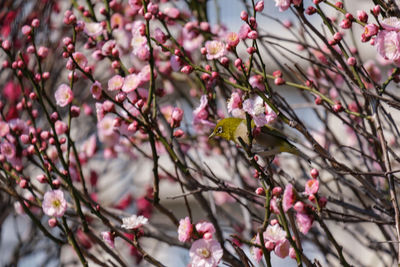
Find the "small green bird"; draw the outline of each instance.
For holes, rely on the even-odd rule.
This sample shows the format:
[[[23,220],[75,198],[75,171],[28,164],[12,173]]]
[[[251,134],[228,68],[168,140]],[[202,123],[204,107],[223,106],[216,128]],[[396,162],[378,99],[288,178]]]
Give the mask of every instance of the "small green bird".
[[[253,136],[253,152],[263,157],[270,157],[282,152],[290,153],[303,158],[310,162],[310,158],[302,152],[295,146],[289,142],[286,136],[278,130],[269,125],[261,126],[261,131]],[[219,121],[209,137],[219,136],[227,140],[235,142],[237,144],[241,145],[240,138],[249,146],[249,143],[247,123],[245,119],[239,118],[226,118]],[[253,130],[255,126],[253,120],[251,124]]]

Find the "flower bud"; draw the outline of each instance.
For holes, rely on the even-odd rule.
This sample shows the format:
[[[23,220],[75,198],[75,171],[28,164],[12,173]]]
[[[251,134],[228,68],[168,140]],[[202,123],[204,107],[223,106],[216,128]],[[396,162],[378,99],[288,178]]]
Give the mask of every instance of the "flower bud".
[[[246,11],[242,11],[240,15],[240,17],[243,21],[247,21],[248,19],[248,13]]]
[[[260,187],[258,187],[255,191],[256,194],[261,196],[265,194],[265,192],[264,188]]]
[[[262,12],[264,8],[264,1],[258,1],[255,6],[255,10],[258,12]]]

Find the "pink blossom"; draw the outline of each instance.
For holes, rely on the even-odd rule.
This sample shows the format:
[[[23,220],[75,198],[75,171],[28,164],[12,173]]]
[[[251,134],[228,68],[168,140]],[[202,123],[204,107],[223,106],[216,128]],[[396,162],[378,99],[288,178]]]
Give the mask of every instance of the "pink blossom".
[[[250,116],[251,115],[257,127],[261,127],[267,124],[272,122],[276,119],[276,115],[271,109],[268,105],[265,104],[261,97],[257,96],[258,97],[246,99],[243,103],[243,110],[247,112]]]
[[[86,157],[90,158],[91,157],[95,154],[97,146],[96,145],[96,138],[95,134],[93,134],[83,143],[82,148],[82,152],[85,153]]]
[[[51,217],[62,217],[64,214],[67,208],[67,203],[64,197],[64,195],[63,191],[59,190],[53,190],[45,193],[43,202],[42,203],[42,207],[45,214]]]
[[[277,114],[272,109],[269,105],[265,104],[266,108],[265,114],[266,112],[266,118],[267,124],[271,124],[275,122],[277,118]]]
[[[0,137],[4,137],[5,136],[9,133],[10,129],[9,124],[7,122],[1,121],[0,122]]]
[[[154,32],[155,39],[160,43],[163,44],[166,42],[167,38],[167,37],[163,31],[159,28],[157,27]]]
[[[309,179],[306,183],[305,190],[305,194],[308,195],[313,195],[317,193],[319,188],[319,183],[317,179]]]
[[[142,68],[138,74],[138,76],[142,83],[144,83],[150,81],[151,75],[151,69],[149,64],[148,64]],[[157,72],[154,72],[154,76],[156,79],[157,75]]]
[[[243,24],[240,28],[238,33],[238,37],[242,40],[248,39],[247,38],[248,34],[251,30],[250,26],[247,24]]]
[[[283,196],[282,201],[283,210],[286,212],[288,210],[293,206],[295,199],[295,195],[294,190],[292,184],[290,184],[290,183],[286,185]]]
[[[138,88],[142,82],[141,81],[139,75],[135,74],[131,74],[127,76],[126,76],[122,87],[122,91],[126,93],[132,92]]]
[[[140,30],[136,30],[133,34],[131,41],[131,45],[133,49],[132,50],[132,51],[135,56],[138,50],[139,49],[143,47],[147,47],[148,50],[147,41],[146,37],[141,35],[139,31]],[[140,28],[139,26],[138,28]]]
[[[379,32],[376,39],[377,49],[378,53],[384,58],[387,60],[393,60],[391,61],[399,60],[400,58],[400,33],[399,33],[395,31],[386,31],[384,30]]]
[[[73,92],[69,86],[65,84],[61,84],[58,88],[55,93],[56,104],[60,106],[60,107],[64,107],[72,102],[74,98]]]
[[[227,108],[229,113],[231,113],[233,117],[239,117],[243,118],[245,117],[245,113],[243,109],[242,108],[242,104],[243,106],[241,95],[237,92],[233,92],[230,98],[227,103]]]
[[[194,31],[191,31],[186,28],[188,27],[184,27],[182,31],[183,43],[183,47],[184,47],[186,51],[191,52],[196,50],[200,47],[204,40],[204,39],[203,35],[199,34]]]
[[[206,56],[208,60],[217,59],[225,55],[226,52],[224,43],[219,41],[214,40],[212,41],[207,41],[205,44],[205,46],[207,50],[207,56]]]
[[[207,110],[208,104],[208,100],[206,95],[203,95],[200,100],[200,104],[193,112],[194,120],[193,118],[193,123],[195,124],[201,122],[199,121],[207,120],[209,114]]]
[[[216,267],[221,259],[223,255],[223,251],[219,243],[215,240],[211,239],[211,240],[200,239],[192,243],[189,254],[191,259],[191,267]]]
[[[232,47],[236,47],[238,44],[240,40],[239,41],[239,36],[235,32],[231,32],[227,34],[226,39],[227,44]]]
[[[103,29],[101,23],[90,22],[86,22],[84,28],[84,32],[88,35],[92,37],[96,37],[100,35],[102,33]]]
[[[124,24],[124,20],[123,16],[119,13],[115,13],[111,16],[110,20],[111,24],[111,26],[113,29],[118,28],[122,28]]]
[[[124,79],[123,77],[119,75],[114,75],[108,82],[108,90],[111,91],[115,91],[119,90],[123,87],[124,83]]]
[[[270,242],[274,243],[275,244],[274,249],[275,254],[279,257],[284,258],[289,254],[290,243],[289,242],[286,238],[286,233],[284,229],[277,223],[273,225],[269,225],[263,235],[265,243]]]
[[[1,155],[5,156],[7,160],[11,160],[15,158],[16,154],[16,150],[15,146],[11,143],[6,141],[2,141],[0,145],[0,149]]]
[[[364,34],[366,38],[368,38],[373,36],[377,34],[379,30],[379,27],[375,24],[367,24],[364,28]]]
[[[387,17],[389,18],[385,18],[381,21],[380,22],[381,26],[386,30],[392,31],[396,31],[400,30],[400,19],[396,17]]]
[[[116,41],[114,40],[110,40],[106,42],[102,45],[101,49],[101,53],[103,56],[107,56],[112,54],[112,49],[116,47]]]
[[[286,239],[286,233],[282,227],[277,223],[277,224],[272,225],[268,225],[268,226],[264,234],[264,239],[266,239],[268,240],[276,243],[281,242],[281,241]]]
[[[258,12],[262,12],[264,9],[264,1],[258,1],[255,6],[255,10]]]
[[[32,30],[32,27],[28,25],[24,25],[21,29],[22,33],[27,36],[31,34]]]
[[[179,108],[175,107],[172,112],[171,117],[171,127],[179,127],[181,122],[183,118],[183,110]]]
[[[275,195],[270,201],[270,209],[273,213],[278,214],[280,214],[279,208],[277,204],[277,198]]]
[[[139,47],[135,50],[134,55],[136,55],[139,60],[144,61],[148,61],[150,57],[150,51],[148,47],[146,46],[143,46]]]
[[[44,58],[46,58],[48,54],[49,50],[47,47],[42,46],[41,45],[38,49],[37,53],[39,57]]]
[[[215,229],[213,224],[209,222],[205,221],[204,221],[196,224],[196,230],[200,235],[204,235],[206,233],[214,234],[215,233]]]
[[[101,98],[102,94],[102,86],[100,82],[99,81],[95,81],[92,85],[90,89],[91,93],[92,93],[92,97],[97,100],[99,100]]]
[[[129,217],[122,218],[123,223],[121,226],[122,228],[129,229],[135,229],[139,228],[144,225],[148,223],[148,219],[146,217],[142,216],[133,215]]]
[[[299,211],[296,215],[296,222],[299,229],[303,234],[307,234],[308,232],[311,228],[313,223],[313,219],[312,216],[306,213],[299,213]]]
[[[288,256],[289,255],[290,245],[289,241],[285,239],[285,240],[282,241],[277,243],[275,246],[274,251],[277,256],[281,258],[284,258]]]
[[[102,237],[105,243],[109,245],[110,247],[115,248],[114,239],[114,235],[112,235],[112,233],[108,231],[103,231],[105,232],[101,232]]]
[[[254,259],[258,262],[260,262],[262,258],[263,254],[262,249],[258,247],[254,246],[253,245],[250,249],[250,251]],[[252,242],[256,244],[260,245],[259,233],[253,238]]]
[[[178,237],[179,241],[184,242],[190,240],[193,229],[193,226],[190,221],[189,217],[187,217],[185,218],[180,220],[178,230]]]
[[[55,130],[57,135],[61,135],[67,132],[68,128],[67,124],[64,122],[60,120],[57,120],[55,123]]]
[[[179,17],[180,13],[180,11],[176,8],[172,7],[168,7],[166,8],[165,8],[164,12],[167,16],[171,18],[176,19]]]
[[[98,134],[99,138],[100,141],[108,144],[111,145],[116,143],[118,136],[114,129],[114,115],[109,114],[105,116],[97,123]]]
[[[88,62],[87,58],[86,57],[83,53],[79,52],[74,52],[72,55],[75,61],[81,69],[83,69],[87,66]]]
[[[260,75],[254,75],[249,78],[249,82],[251,86],[260,90],[263,91],[265,90],[265,86],[264,84],[263,77]]]
[[[291,1],[292,0],[275,0],[275,6],[278,7],[279,7],[279,11],[282,12],[286,10],[290,7]]]

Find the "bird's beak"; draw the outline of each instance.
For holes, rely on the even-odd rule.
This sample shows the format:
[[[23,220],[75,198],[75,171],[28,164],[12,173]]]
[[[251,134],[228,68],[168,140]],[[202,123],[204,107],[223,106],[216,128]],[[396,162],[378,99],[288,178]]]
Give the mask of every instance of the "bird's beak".
[[[208,139],[210,139],[214,137],[215,136],[215,132],[213,132],[209,135]]]

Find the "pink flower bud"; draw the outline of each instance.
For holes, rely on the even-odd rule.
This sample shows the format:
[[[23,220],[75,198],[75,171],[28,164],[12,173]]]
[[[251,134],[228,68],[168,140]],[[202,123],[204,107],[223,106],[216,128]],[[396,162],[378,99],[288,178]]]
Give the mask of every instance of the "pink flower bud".
[[[312,170],[311,168],[310,174],[312,178],[316,179],[319,175],[319,171],[317,169],[313,168]]]
[[[175,107],[172,112],[171,117],[171,127],[174,128],[179,127],[181,122],[183,118],[183,110],[177,107]]]
[[[319,204],[320,208],[324,208],[326,206],[327,202],[328,201],[326,197],[323,196],[319,198]]]
[[[28,25],[24,25],[21,30],[24,35],[26,36],[30,35],[32,31],[32,27]]]
[[[307,8],[305,12],[307,15],[314,15],[312,14],[316,13],[317,10],[312,6],[311,6],[307,7]]]
[[[48,223],[49,227],[54,228],[56,225],[57,227],[57,219],[55,218],[50,218],[48,221]]]
[[[336,32],[333,37],[335,41],[340,42],[338,41],[342,40],[342,34],[340,32]]]
[[[46,183],[47,181],[47,179],[45,175],[43,174],[41,174],[37,176],[36,179],[41,183]]]
[[[3,49],[7,51],[8,50],[9,50],[11,46],[11,42],[8,40],[4,40],[2,43],[2,45]]]
[[[322,100],[320,96],[317,96],[314,101],[316,105],[321,105],[322,104]]]
[[[22,134],[20,137],[21,142],[24,144],[28,144],[30,142],[29,137],[27,134]]]
[[[243,10],[240,15],[240,17],[243,21],[247,21],[248,19],[248,13],[247,12]]]
[[[241,68],[242,64],[242,60],[239,58],[235,60],[234,64],[236,68]]]
[[[379,16],[380,12],[381,14],[381,9],[380,5],[377,5],[373,7],[372,11],[375,16]]]
[[[341,2],[337,2],[336,1],[335,6],[342,9],[343,7],[343,3]]]
[[[58,136],[59,135],[66,133],[68,129],[68,127],[66,123],[62,121],[59,120],[55,122],[55,130]]]
[[[258,187],[255,191],[257,195],[260,195],[261,196],[265,194],[265,192],[264,188],[260,187]]]
[[[38,27],[40,23],[39,19],[36,18],[32,20],[31,25],[32,27],[37,28]]]
[[[249,46],[246,50],[248,54],[252,54],[256,52],[256,48],[252,46],[250,48]]]
[[[71,109],[71,117],[79,117],[80,113],[80,108],[77,106],[72,106]]]
[[[181,68],[181,72],[185,74],[189,74],[193,71],[193,67],[189,66],[191,65],[187,65]]]
[[[352,24],[352,22],[348,19],[344,19],[339,23],[341,24],[339,24],[342,29],[347,29],[351,28]]]
[[[272,190],[272,194],[275,196],[280,196],[282,194],[283,190],[281,187],[274,187]]]
[[[343,111],[343,105],[342,107],[341,103],[338,103],[334,105],[333,108],[334,112],[338,112],[336,113]]]
[[[248,37],[249,39],[253,39],[253,40],[258,38],[258,34],[257,31],[253,30],[248,33]]]
[[[18,184],[19,184],[20,187],[23,188],[23,189],[28,187],[28,181],[25,179],[21,179]]]
[[[264,1],[258,1],[255,6],[255,10],[258,12],[262,12],[264,8]]]
[[[294,207],[292,208],[296,209],[294,210],[301,213],[305,211],[304,210],[305,206],[303,202],[299,201],[297,201],[294,205]]]
[[[350,66],[354,66],[356,63],[356,59],[353,57],[349,57],[347,60],[347,64]]]
[[[350,13],[346,13],[345,16],[345,18],[351,21],[355,20],[354,19],[353,15]]]
[[[366,23],[368,20],[368,15],[365,11],[361,10],[358,10],[357,12],[357,16],[358,20],[360,20],[362,22]]]
[[[42,58],[46,58],[48,54],[48,50],[49,51],[47,47],[41,46],[40,46],[37,52],[38,56]]]
[[[184,131],[181,129],[176,129],[178,130],[174,131],[173,135],[174,137],[179,138],[183,136],[184,136]]]
[[[274,81],[275,85],[281,85],[285,84],[285,80],[283,78],[279,77],[276,77]]]
[[[220,59],[220,63],[224,66],[228,66],[229,64],[229,58],[225,57],[223,57]]]

